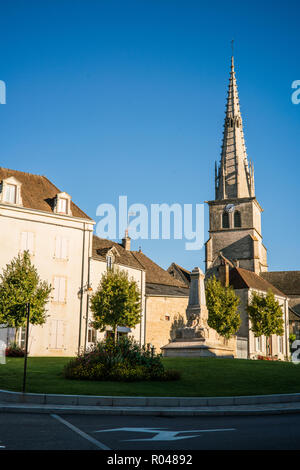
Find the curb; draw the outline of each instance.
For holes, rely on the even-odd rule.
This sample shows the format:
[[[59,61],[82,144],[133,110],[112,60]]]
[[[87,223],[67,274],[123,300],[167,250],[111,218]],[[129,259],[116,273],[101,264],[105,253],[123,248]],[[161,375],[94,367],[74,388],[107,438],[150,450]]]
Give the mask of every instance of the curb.
[[[106,396],[75,395],[23,393],[3,390],[0,390],[0,403],[32,404],[39,405],[51,405],[109,407],[148,407],[173,408],[177,407],[184,408],[192,408],[218,406],[259,405],[269,405],[289,403],[300,403],[300,393],[286,394],[221,397],[150,397]]]
[[[121,407],[77,406],[29,405],[16,405],[0,404],[0,413],[19,413],[42,414],[55,414],[64,415],[69,414],[92,415],[127,416],[163,416],[167,417],[210,416],[240,416],[293,414],[300,413],[300,406],[292,406],[286,405],[278,406],[249,406],[217,407],[204,407],[200,408],[188,407],[181,408],[163,407]]]

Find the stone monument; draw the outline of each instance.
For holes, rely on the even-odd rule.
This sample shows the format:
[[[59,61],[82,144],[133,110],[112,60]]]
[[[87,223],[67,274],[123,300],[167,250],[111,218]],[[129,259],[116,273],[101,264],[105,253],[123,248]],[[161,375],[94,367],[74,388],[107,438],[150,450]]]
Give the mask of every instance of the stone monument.
[[[189,295],[189,302],[186,311],[187,322],[185,327],[178,328],[175,332],[175,339],[168,344],[162,347],[163,355],[167,357],[186,356],[211,357],[215,356],[222,357],[228,357],[232,358],[236,356],[236,337],[227,340],[219,335],[216,331],[208,326],[208,311],[206,306],[205,289],[204,280],[205,276],[199,267],[195,267],[191,273],[191,279]]]

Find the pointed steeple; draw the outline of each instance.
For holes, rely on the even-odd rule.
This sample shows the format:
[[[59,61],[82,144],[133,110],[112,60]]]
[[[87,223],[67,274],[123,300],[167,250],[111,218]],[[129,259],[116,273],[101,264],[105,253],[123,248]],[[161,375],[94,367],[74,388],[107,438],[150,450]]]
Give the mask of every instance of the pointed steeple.
[[[216,170],[215,180],[216,194],[216,199],[220,200],[236,198],[255,197],[254,180],[254,175],[253,164],[249,168],[244,137],[242,119],[240,109],[234,62],[234,58],[232,55],[231,60],[231,68],[228,91],[223,137],[221,160]]]

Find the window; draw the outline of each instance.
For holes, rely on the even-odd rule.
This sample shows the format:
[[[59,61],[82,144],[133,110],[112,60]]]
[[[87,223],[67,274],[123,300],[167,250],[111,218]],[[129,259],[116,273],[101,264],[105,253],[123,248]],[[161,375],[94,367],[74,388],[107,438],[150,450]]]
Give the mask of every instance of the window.
[[[113,260],[112,256],[107,256],[106,259],[107,264],[107,268],[108,270],[112,269],[113,261]]]
[[[88,331],[88,342],[91,343],[95,343],[96,341],[96,329],[92,328],[89,328]]]
[[[262,344],[261,337],[256,337],[255,340],[256,347],[256,351],[261,351],[262,349]]]
[[[165,319],[166,321],[170,321],[170,315],[165,315]]]
[[[54,257],[57,259],[68,259],[68,249],[69,241],[67,238],[59,236],[57,236],[55,242],[55,253]]]
[[[53,301],[62,303],[66,302],[66,287],[67,281],[65,277],[60,277],[56,276],[58,277],[54,277],[54,290]]]
[[[63,198],[60,198],[58,199],[57,212],[62,213],[67,213],[68,203],[67,199]]]
[[[241,215],[239,211],[235,211],[234,214],[234,227],[241,227]]]
[[[25,347],[26,333],[26,329],[25,327],[21,327],[17,329],[16,342],[20,348],[24,349]]]
[[[49,349],[61,349],[65,348],[65,322],[61,320],[51,320],[49,323]]]
[[[278,340],[278,351],[279,353],[283,353],[283,337],[280,337],[279,335]]]
[[[229,216],[228,212],[223,212],[222,217],[222,227],[225,228],[229,228]]]
[[[16,185],[10,184],[6,184],[5,191],[5,202],[8,202],[14,204],[16,203],[17,187]]]
[[[21,232],[21,251],[29,251],[30,254],[33,254],[34,250],[34,233],[30,232]]]

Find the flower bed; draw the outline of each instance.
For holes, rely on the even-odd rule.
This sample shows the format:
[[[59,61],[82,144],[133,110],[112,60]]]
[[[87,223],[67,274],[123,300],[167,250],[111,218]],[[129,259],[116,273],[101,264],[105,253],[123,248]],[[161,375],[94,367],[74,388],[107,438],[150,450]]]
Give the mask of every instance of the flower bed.
[[[6,348],[5,353],[6,357],[24,357],[25,353],[24,349],[20,348],[16,343],[12,343]]]
[[[277,356],[268,356],[258,355],[257,358],[259,360],[273,361],[277,361],[279,360]]]
[[[69,379],[89,380],[120,381],[155,381],[178,380],[180,377],[180,373],[173,370],[165,370],[162,361],[162,356],[152,353],[149,348],[141,347],[132,339],[122,338],[115,344],[110,340],[99,342],[95,347],[71,360],[64,368],[64,376]]]

